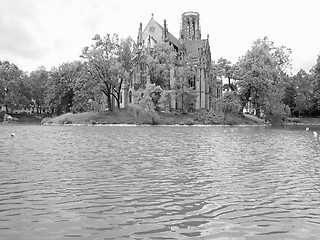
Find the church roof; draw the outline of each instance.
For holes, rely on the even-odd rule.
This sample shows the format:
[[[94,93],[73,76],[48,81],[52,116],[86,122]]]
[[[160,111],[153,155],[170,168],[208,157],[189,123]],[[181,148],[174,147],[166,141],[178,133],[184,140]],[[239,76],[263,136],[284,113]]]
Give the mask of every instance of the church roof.
[[[170,42],[171,42],[175,45],[180,48],[180,43],[169,31],[168,33],[168,37]]]
[[[187,54],[192,57],[199,57],[200,53],[199,52],[199,48],[204,48],[205,46],[205,40],[185,40],[183,44],[183,46],[185,49]]]
[[[152,17],[149,22],[146,26],[144,30],[143,31],[144,34],[148,30],[150,26],[155,25],[161,29],[162,32],[164,29],[164,27],[162,26]],[[179,48],[180,48],[180,43],[178,39],[176,38],[168,31],[168,38],[170,42]]]

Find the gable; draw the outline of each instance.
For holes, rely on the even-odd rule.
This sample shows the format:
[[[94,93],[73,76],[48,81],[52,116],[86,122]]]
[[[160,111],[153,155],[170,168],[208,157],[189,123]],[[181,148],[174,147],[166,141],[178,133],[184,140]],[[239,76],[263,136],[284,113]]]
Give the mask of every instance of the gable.
[[[146,45],[150,35],[150,38],[157,42],[161,42],[162,40],[162,30],[163,28],[152,18],[147,25],[142,33],[142,40]]]
[[[150,44],[153,45],[157,43],[159,43],[163,41],[163,27],[157,22],[152,18],[149,22],[145,28],[142,33],[142,42],[144,42],[145,46],[148,46],[148,41],[149,39],[152,40]],[[169,32],[168,31],[168,36],[169,42],[176,46],[176,48],[180,48],[180,44],[178,40]]]

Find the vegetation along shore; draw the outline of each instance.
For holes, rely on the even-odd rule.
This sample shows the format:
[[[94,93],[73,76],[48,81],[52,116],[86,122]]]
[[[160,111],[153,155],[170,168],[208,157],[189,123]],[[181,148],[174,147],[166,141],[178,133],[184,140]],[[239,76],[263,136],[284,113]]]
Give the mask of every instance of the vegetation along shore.
[[[201,111],[198,112],[185,114],[177,112],[162,112],[151,114],[144,111],[138,112],[134,109],[130,108],[125,110],[123,109],[110,112],[89,112],[73,114],[74,113],[69,113],[59,116],[51,118],[44,118],[41,123],[44,124],[82,124],[86,125],[107,124],[124,124],[147,125],[254,125],[261,124],[238,114],[232,114],[225,119],[224,119],[223,115],[217,115],[213,112]]]
[[[136,125],[189,125],[187,126],[196,125],[218,125],[241,126],[270,125],[262,120],[251,115],[243,114],[231,114],[225,121],[223,115],[217,115],[213,112],[201,111],[184,114],[177,112],[161,112],[153,117],[145,113],[141,113],[138,115],[134,109],[122,109],[109,112],[108,111],[100,112],[67,113],[57,116],[44,117],[43,115],[35,114],[18,114],[6,115],[2,113],[0,115],[0,119],[3,119],[3,123],[41,124],[48,125],[109,125],[113,124]],[[309,118],[287,118],[285,122],[281,125],[320,125],[320,118]]]

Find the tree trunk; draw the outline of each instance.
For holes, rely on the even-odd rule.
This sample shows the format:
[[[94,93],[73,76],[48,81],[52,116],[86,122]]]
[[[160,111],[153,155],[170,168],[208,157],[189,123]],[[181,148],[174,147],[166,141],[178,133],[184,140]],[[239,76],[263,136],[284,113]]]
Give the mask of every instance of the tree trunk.
[[[117,100],[118,109],[120,109],[120,103],[121,105],[120,101],[122,97],[121,94],[122,96],[121,90],[122,86],[124,83],[125,82],[123,78],[121,78],[119,85],[117,91],[118,89],[117,93],[117,97],[118,96],[116,100]],[[124,102],[124,99],[123,100]]]
[[[121,94],[120,96],[121,92],[117,91],[112,90],[114,91],[111,93],[112,103],[112,104],[115,108],[114,103],[115,100],[117,104],[117,108],[120,109],[120,104]]]
[[[260,117],[260,111],[261,113],[260,108],[261,107],[256,107],[256,116],[259,117]]]
[[[120,109],[121,105],[120,107],[120,97],[116,98],[116,100],[118,109]]]
[[[182,86],[182,90],[181,101],[181,105],[182,113],[184,113],[184,93],[183,84]]]
[[[112,101],[110,92],[107,96],[108,105],[109,111],[113,111]]]

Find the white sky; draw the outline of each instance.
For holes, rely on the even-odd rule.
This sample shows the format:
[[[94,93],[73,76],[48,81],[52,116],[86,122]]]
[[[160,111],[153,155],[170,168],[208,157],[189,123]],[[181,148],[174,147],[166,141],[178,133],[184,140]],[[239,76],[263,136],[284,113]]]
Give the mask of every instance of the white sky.
[[[145,26],[149,21],[153,12],[155,21],[163,25],[163,19],[167,20],[169,30],[175,37],[179,38],[181,15],[187,11],[197,11],[200,15],[200,24],[203,39],[209,34],[212,56],[212,60],[218,60],[221,56],[234,63],[251,48],[252,41],[267,36],[278,46],[284,45],[292,49],[292,72],[295,73],[301,69],[308,71],[316,62],[317,57],[320,52],[320,34],[318,27],[320,20],[320,0],[314,0],[165,0],[158,1],[146,0],[0,0],[0,60],[7,60],[16,64],[20,69],[30,72],[44,65],[49,71],[53,66],[57,67],[62,63],[79,59],[82,48],[92,44],[92,37],[97,33],[103,36],[107,33],[116,33],[123,38],[130,36],[136,41],[140,21]]]

